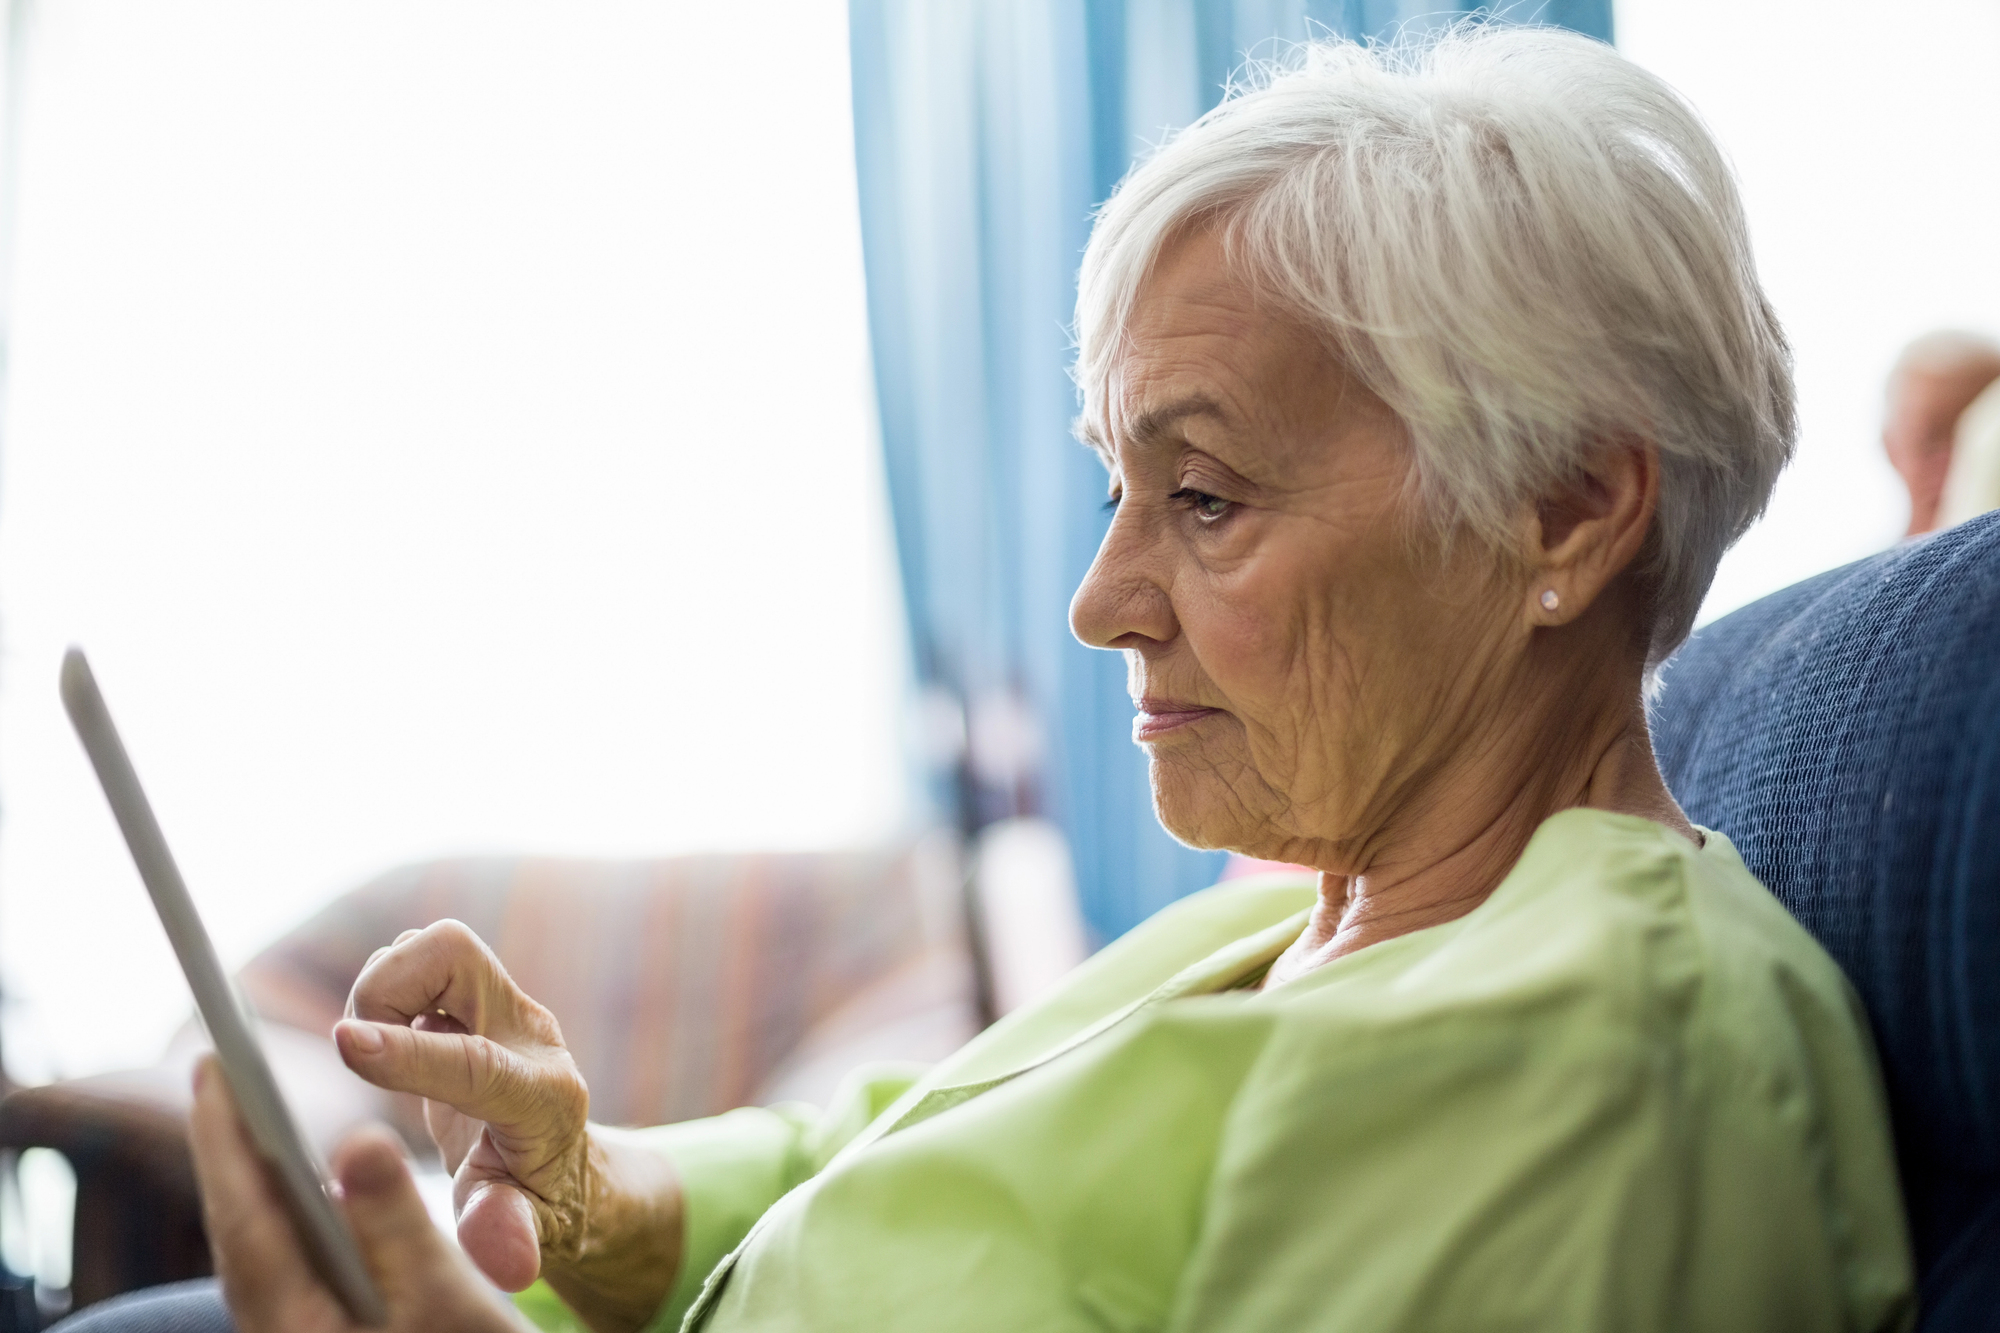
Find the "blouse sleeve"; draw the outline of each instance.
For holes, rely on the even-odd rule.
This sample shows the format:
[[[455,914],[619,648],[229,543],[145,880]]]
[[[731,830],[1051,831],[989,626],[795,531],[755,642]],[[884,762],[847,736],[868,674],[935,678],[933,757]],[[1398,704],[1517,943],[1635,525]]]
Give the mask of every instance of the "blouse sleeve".
[[[824,1111],[799,1103],[743,1108],[718,1116],[628,1131],[601,1127],[596,1131],[663,1154],[675,1165],[684,1208],[684,1257],[669,1297],[646,1327],[646,1333],[673,1333],[700,1292],[707,1276],[743,1239],[767,1209],[793,1187],[814,1175],[842,1148],[919,1078],[923,1065],[880,1063],[856,1069],[838,1088]],[[588,1333],[584,1326],[545,1282],[538,1282],[514,1298],[517,1308],[542,1333]]]
[[[647,1333],[673,1333],[698,1295],[709,1272],[741,1242],[765,1211],[789,1190],[818,1172],[834,1154],[916,1081],[923,1067],[909,1064],[875,1064],[858,1069],[844,1080],[823,1112],[802,1104],[743,1108],[719,1116],[641,1130],[615,1131],[670,1158],[680,1179],[684,1211],[684,1257],[671,1294],[647,1328]]]

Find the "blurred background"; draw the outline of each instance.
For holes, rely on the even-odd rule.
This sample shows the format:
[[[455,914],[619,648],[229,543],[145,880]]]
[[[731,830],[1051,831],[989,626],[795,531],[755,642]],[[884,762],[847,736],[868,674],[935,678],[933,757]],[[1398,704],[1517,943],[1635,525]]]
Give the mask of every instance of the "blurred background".
[[[0,1052],[13,1082],[35,1084],[151,1062],[188,1015],[186,990],[56,701],[63,646],[86,646],[225,961],[238,964],[339,894],[390,866],[462,854],[540,852],[605,858],[885,847],[942,827],[971,848],[994,826],[1041,830],[1009,864],[1070,894],[1079,949],[1100,943],[1222,872],[1222,858],[1180,849],[1152,824],[1117,661],[1067,640],[1065,602],[1102,529],[1098,465],[1068,439],[1064,320],[1089,213],[1139,150],[1210,106],[1241,61],[1324,29],[1364,37],[1450,17],[1443,6],[1382,0],[788,0],[755,6],[483,0],[13,0],[8,9],[0,253]],[[1763,277],[1797,351],[1803,438],[1767,517],[1722,564],[1704,619],[1900,539],[1909,504],[1881,449],[1884,376],[1908,339],[1939,325],[2000,332],[1999,0],[1561,0],[1514,10],[1609,39],[1693,100],[1738,166]],[[7,1257],[65,1286],[68,1256],[13,1246]]]
[[[53,691],[62,646],[86,647],[224,956],[238,961],[335,893],[396,862],[448,852],[529,849],[610,855],[750,846],[810,847],[886,838],[907,816],[898,728],[907,672],[875,435],[840,4],[774,6],[752,31],[718,5],[169,3],[39,0],[21,52],[7,399],[0,474],[0,970],[6,985],[4,1051],[16,1079],[72,1075],[150,1058],[185,1015],[185,990]]]

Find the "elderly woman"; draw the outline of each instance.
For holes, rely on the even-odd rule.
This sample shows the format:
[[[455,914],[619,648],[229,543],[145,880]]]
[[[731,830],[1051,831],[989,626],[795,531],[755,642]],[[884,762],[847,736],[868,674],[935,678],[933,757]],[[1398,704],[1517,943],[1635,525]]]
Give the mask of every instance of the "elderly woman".
[[[1689,628],[1721,554],[1764,506],[1794,433],[1787,347],[1754,276],[1740,205],[1722,158],[1684,102],[1606,47],[1553,32],[1479,29],[1403,52],[1326,44],[1198,121],[1138,167],[1099,216],[1083,265],[1077,326],[1082,435],[1106,463],[1113,519],[1070,613],[1079,638],[1124,654],[1160,820],[1183,842],[1317,867],[1188,898],[1102,951],[1056,990],[925,1074],[862,1070],[825,1115],[761,1108],[659,1130],[616,1132],[586,1123],[588,1098],[552,1019],[454,922],[403,937],[370,962],[336,1037],[347,1063],[379,1086],[421,1093],[456,1184],[463,1253],[503,1289],[545,1283],[591,1329],[1005,1330],[1884,1329],[1909,1325],[1913,1286],[1883,1098],[1862,1015],[1836,967],[1753,879],[1723,836],[1690,825],[1663,784],[1649,744],[1643,693]],[[244,1330],[345,1327],[293,1243],[217,1077],[203,1074],[193,1133],[225,1293]],[[501,1329],[513,1318],[432,1230],[390,1140],[354,1140],[337,1161],[347,1206],[402,1329]]]

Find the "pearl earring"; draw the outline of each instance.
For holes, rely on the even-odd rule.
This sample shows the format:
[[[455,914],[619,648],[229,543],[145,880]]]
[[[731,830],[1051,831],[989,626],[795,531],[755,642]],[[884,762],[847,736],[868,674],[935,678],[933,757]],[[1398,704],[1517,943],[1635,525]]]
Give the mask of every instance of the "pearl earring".
[[[1543,591],[1539,599],[1542,607],[1548,611],[1555,611],[1559,604],[1559,598],[1557,592],[1551,588]]]

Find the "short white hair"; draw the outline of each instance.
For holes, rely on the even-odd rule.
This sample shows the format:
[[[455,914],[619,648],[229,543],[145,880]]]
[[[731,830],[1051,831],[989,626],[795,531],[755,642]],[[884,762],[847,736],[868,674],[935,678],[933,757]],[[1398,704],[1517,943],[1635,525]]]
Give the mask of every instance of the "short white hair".
[[[1080,271],[1075,374],[1088,416],[1099,413],[1139,287],[1175,237],[1215,227],[1236,269],[1328,339],[1346,368],[1390,406],[1409,430],[1417,495],[1446,532],[1470,529],[1502,548],[1522,507],[1580,473],[1596,450],[1621,441],[1653,441],[1662,466],[1658,508],[1642,564],[1652,604],[1647,663],[1654,667],[1686,638],[1722,554],[1762,512],[1796,435],[1789,346],[1756,276],[1741,205],[1728,164],[1693,109],[1666,85],[1599,42],[1556,29],[1462,24],[1427,39],[1368,46],[1342,41],[1303,45],[1281,64],[1255,67],[1244,85],[1137,165],[1098,213]]]

